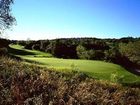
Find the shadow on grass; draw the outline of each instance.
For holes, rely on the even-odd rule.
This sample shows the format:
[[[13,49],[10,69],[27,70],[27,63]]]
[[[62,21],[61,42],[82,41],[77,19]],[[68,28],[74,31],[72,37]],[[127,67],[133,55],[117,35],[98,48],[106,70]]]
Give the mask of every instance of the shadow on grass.
[[[32,63],[40,65],[44,65],[44,64],[39,62],[30,60],[24,59],[24,61],[28,63]]]
[[[140,82],[122,82],[121,84],[124,86],[135,88],[139,87],[137,88],[139,88],[140,86]]]
[[[113,62],[120,65],[125,68],[128,72],[132,73],[138,76],[140,76],[140,65],[137,64],[129,60],[127,57],[123,56],[121,57],[119,57]]]
[[[14,55],[37,55],[35,54],[34,53],[23,50],[16,49],[10,48],[8,48],[9,53],[10,53]]]

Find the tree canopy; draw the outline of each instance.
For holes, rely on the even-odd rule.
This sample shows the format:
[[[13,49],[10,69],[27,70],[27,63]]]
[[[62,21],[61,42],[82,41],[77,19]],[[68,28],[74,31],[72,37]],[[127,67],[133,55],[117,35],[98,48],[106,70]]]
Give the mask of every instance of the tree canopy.
[[[118,46],[120,46],[120,51],[122,54],[123,55],[127,57],[128,57],[129,60],[136,63],[140,65],[140,39],[139,41],[131,42],[130,42],[127,44],[122,43]]]
[[[11,28],[9,27],[12,26],[15,21],[15,18],[12,16],[11,11],[11,5],[13,2],[13,0],[0,0],[0,32],[5,29],[7,28]]]

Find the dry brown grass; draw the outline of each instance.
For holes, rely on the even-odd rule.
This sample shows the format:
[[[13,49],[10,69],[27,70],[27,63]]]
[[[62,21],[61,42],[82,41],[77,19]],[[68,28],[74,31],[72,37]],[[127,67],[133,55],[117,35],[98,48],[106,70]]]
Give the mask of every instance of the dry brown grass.
[[[119,84],[111,83],[110,83],[106,81],[97,80],[90,78],[85,75],[76,73],[77,74],[71,73],[68,74],[64,73],[60,73],[49,70],[46,68],[39,67],[35,65],[30,65],[24,64],[19,61],[6,57],[0,57],[0,105],[140,105],[140,88],[136,88],[124,87]]]

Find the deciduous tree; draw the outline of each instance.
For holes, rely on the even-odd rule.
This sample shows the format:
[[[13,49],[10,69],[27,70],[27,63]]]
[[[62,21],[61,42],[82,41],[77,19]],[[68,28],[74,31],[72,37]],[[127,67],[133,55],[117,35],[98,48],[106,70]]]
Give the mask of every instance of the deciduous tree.
[[[13,0],[0,0],[0,31],[1,33],[4,29],[9,28],[11,27],[9,26],[12,26],[15,21],[15,18],[12,16],[11,11],[11,5],[13,2]]]

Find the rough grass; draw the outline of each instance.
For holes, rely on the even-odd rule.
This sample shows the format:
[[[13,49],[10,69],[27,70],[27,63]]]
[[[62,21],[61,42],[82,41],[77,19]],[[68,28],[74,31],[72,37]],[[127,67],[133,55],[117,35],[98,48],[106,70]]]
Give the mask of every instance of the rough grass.
[[[123,87],[122,85],[114,83],[111,83],[107,81],[96,80],[88,77],[85,75],[81,73],[62,73],[54,71],[48,70],[47,68],[34,65],[28,65],[19,61],[6,57],[0,57],[0,105],[139,105],[140,103],[140,88]]]

